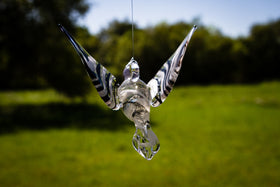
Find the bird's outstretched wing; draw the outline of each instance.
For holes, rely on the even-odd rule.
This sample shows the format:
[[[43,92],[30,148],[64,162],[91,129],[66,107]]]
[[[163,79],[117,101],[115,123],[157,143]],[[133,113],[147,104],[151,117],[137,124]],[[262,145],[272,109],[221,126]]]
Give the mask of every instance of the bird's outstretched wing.
[[[193,34],[197,27],[195,25],[180,45],[175,52],[167,61],[157,73],[154,78],[151,79],[148,84],[149,85],[151,94],[152,100],[151,106],[156,107],[163,103],[166,98],[169,94],[173,87],[177,79],[180,70],[182,65],[182,61],[188,44]]]
[[[62,25],[59,24],[60,29],[64,32],[79,55],[81,59],[81,60],[85,67],[89,76],[91,79],[93,84],[97,90],[100,96],[110,109],[117,110],[120,108],[117,96],[117,90],[118,86],[116,82],[116,78],[103,66],[99,63],[91,56],[87,53],[85,49],[77,42],[75,40]]]

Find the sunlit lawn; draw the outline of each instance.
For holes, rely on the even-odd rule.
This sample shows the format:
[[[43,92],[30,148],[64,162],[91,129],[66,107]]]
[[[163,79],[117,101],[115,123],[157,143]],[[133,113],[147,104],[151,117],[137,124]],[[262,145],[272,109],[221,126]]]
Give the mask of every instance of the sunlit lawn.
[[[0,99],[0,166],[0,186],[166,186],[280,186],[280,82],[272,82],[256,85],[242,86],[176,87],[161,107],[151,109],[151,124],[161,143],[161,149],[150,162],[144,159],[133,149],[131,142],[134,131],[133,123],[127,120],[120,111],[114,112],[109,110],[98,97],[95,90],[86,100],[76,98],[72,100],[62,96],[51,90],[43,91],[0,92]]]

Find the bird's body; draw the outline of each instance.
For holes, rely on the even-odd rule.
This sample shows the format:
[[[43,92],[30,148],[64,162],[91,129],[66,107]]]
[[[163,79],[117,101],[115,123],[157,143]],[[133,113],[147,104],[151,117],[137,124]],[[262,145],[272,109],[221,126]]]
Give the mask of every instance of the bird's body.
[[[116,78],[104,67],[100,64],[83,49],[67,31],[63,26],[59,25],[61,29],[66,35],[77,52],[80,56],[83,63],[91,79],[99,94],[108,107],[114,110],[122,109],[123,112],[127,118],[134,122],[136,129],[132,142],[135,149],[138,153],[148,160],[151,160],[155,154],[159,151],[160,145],[157,137],[151,128],[150,121],[150,106],[156,107],[163,103],[166,98],[169,94],[178,76],[186,49],[192,35],[196,29],[195,25],[188,35],[174,53],[167,61],[158,72],[153,79],[150,80],[147,84],[140,79],[139,67],[137,62],[132,58],[125,67],[123,72],[124,80],[120,86],[116,82]]]
[[[127,118],[134,122],[136,129],[133,139],[133,145],[136,151],[140,153],[144,157],[149,160],[158,152],[160,145],[157,137],[151,129],[150,122],[150,108],[151,100],[150,89],[143,81],[139,79],[133,82],[131,79],[126,79],[120,86],[118,89],[118,93],[119,101],[122,104],[123,112]]]
[[[147,122],[149,122],[150,106],[151,98],[149,90],[149,88],[143,81],[139,80],[135,82],[134,82],[130,80],[125,80],[120,86],[118,90],[119,101],[122,105],[123,111],[127,118],[134,122],[137,126],[141,126]]]

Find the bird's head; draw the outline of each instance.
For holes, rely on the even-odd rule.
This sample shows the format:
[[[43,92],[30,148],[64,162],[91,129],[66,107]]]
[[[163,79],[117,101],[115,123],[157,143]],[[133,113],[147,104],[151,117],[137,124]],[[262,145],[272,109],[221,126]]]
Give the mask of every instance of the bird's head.
[[[136,60],[135,61],[133,57],[132,57],[128,64],[126,65],[124,69],[123,74],[125,80],[128,79],[132,79],[130,80],[134,82],[138,81],[139,77],[140,77],[140,73],[139,66]]]

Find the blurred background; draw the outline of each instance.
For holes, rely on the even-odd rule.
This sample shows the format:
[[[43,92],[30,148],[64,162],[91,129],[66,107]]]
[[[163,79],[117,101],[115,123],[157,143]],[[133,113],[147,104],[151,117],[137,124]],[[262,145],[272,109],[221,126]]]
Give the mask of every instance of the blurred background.
[[[124,1],[48,0],[1,0],[0,6],[0,186],[136,186],[141,185],[168,186],[201,186],[280,186],[280,97],[280,14],[278,1],[242,1],[226,2],[217,0],[209,2],[172,0],[162,1],[134,1],[135,39],[135,59],[139,62],[141,78],[147,83],[172,54],[194,24],[199,26],[188,47],[180,74],[173,92],[161,107],[151,109],[151,124],[161,143],[161,149],[152,161],[147,161],[140,157],[132,148],[131,141],[134,131],[133,123],[127,120],[121,112],[113,112],[106,107],[91,84],[77,54],[56,24],[62,24],[96,60],[102,64],[122,82],[122,70],[132,56],[131,25],[131,5],[129,0]]]

